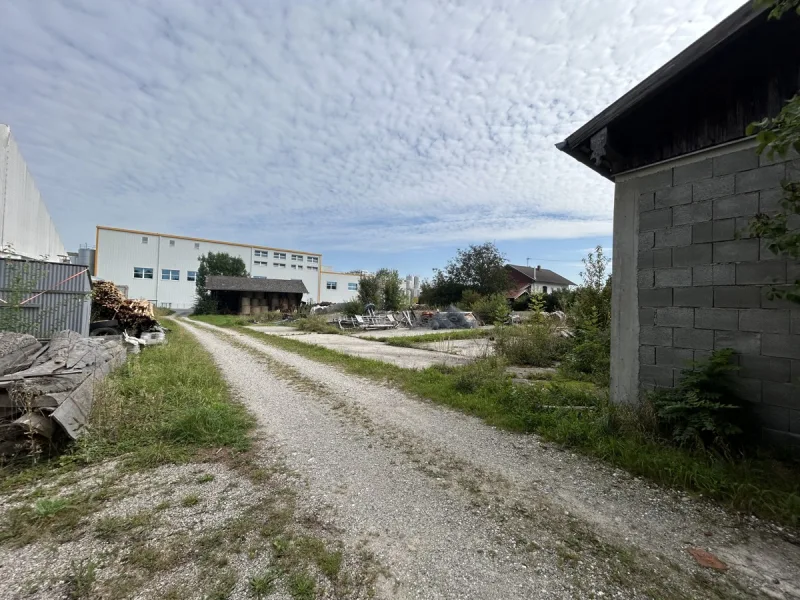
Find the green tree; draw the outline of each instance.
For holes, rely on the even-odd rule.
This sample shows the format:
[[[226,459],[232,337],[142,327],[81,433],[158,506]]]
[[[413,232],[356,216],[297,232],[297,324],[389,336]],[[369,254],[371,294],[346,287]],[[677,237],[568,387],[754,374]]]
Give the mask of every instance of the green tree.
[[[455,258],[448,263],[444,270],[446,279],[451,282],[456,283],[473,290],[484,296],[489,296],[495,294],[506,294],[510,288],[511,282],[508,272],[505,268],[506,258],[494,244],[489,241],[479,245],[471,245],[465,250],[459,249]]]
[[[200,264],[198,268],[196,280],[196,299],[193,311],[197,314],[208,314],[217,312],[217,305],[210,296],[206,288],[206,280],[208,276],[215,276],[219,275],[245,277],[249,275],[243,260],[239,257],[224,253],[216,253],[210,252],[199,257]]]
[[[379,283],[382,303],[384,310],[395,311],[400,309],[404,301],[400,276],[397,270],[383,268],[378,271],[375,276]]]
[[[378,280],[374,275],[362,275],[360,278],[358,290],[358,298],[362,306],[373,304],[379,307],[381,298],[380,282]]]
[[[772,215],[758,214],[751,220],[749,229],[752,235],[766,239],[768,248],[775,254],[786,256],[795,260],[800,260],[800,229],[793,223],[794,219],[800,219],[800,182],[790,180],[783,182],[784,196],[781,204],[783,211]],[[800,153],[800,94],[796,94],[784,106],[778,116],[765,118],[750,125],[747,130],[748,135],[756,134],[758,143],[757,153],[765,153],[771,160],[776,154],[784,159],[791,150]],[[779,19],[789,12],[793,11],[800,15],[800,0],[756,0],[756,5],[773,7],[769,14],[769,19]],[[796,280],[793,285],[785,289],[772,289],[772,296],[800,302],[800,280]]]
[[[594,253],[590,253],[582,261],[584,265],[584,271],[580,273],[583,280],[582,284],[575,292],[570,309],[570,316],[578,328],[587,327],[600,330],[606,329],[610,326],[611,316],[611,278],[608,272],[609,259],[605,256],[602,246],[598,245]]]

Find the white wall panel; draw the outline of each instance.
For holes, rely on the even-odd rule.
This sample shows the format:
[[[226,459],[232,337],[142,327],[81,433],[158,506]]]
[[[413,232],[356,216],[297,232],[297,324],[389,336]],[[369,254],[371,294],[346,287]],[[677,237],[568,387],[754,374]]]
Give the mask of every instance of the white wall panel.
[[[65,249],[33,178],[21,154],[8,126],[0,124],[0,246],[11,245],[17,253],[32,258],[46,256],[51,260],[58,260],[59,256],[67,255]]]
[[[339,303],[348,301],[354,299],[358,294],[357,290],[349,290],[348,284],[358,284],[360,280],[360,275],[349,274],[334,272],[322,272],[321,291],[321,301],[326,302]],[[336,282],[336,290],[327,289],[328,282]]]

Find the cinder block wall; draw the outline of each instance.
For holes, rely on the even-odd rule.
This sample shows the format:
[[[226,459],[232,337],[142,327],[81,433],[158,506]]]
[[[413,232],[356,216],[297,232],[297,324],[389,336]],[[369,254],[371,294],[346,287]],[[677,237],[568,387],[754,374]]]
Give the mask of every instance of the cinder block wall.
[[[675,386],[682,366],[709,355],[714,349],[733,348],[739,365],[738,390],[756,406],[765,438],[772,442],[800,444],[800,304],[768,299],[769,289],[800,279],[800,263],[773,255],[762,241],[747,236],[748,220],[758,212],[776,213],[782,194],[780,182],[788,177],[800,181],[800,158],[771,162],[750,147],[699,160],[646,175],[638,179],[638,231],[639,377],[640,389]]]

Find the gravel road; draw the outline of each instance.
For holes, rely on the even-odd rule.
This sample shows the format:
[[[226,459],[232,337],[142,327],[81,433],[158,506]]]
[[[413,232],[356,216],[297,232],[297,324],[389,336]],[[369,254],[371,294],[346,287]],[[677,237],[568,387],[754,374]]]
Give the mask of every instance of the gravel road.
[[[481,421],[285,351],[238,333],[182,320],[212,354],[238,396],[258,418],[266,433],[278,441],[289,465],[308,483],[300,501],[311,507],[355,549],[365,544],[387,571],[378,592],[381,598],[455,599],[590,598],[800,598],[800,549],[781,531],[753,520],[739,520],[710,504],[677,495],[541,441],[536,436],[512,434],[487,426]],[[730,565],[725,574],[699,568],[686,550],[691,547],[705,548]]]

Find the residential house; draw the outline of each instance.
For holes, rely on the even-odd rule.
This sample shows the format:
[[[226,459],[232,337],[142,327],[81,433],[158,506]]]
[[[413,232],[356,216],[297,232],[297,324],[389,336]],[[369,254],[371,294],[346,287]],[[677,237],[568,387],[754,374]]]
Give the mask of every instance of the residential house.
[[[548,269],[544,269],[540,266],[532,267],[508,264],[506,267],[513,282],[513,287],[509,290],[508,297],[511,300],[516,300],[525,294],[540,293],[550,293],[562,289],[568,288],[577,284]]]

